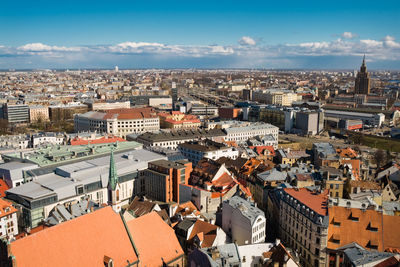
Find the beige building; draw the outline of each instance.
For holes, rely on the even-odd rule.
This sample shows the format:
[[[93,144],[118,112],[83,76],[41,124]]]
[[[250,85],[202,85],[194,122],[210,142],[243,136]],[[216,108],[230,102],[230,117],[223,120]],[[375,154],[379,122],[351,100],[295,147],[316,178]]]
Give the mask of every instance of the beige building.
[[[344,180],[340,179],[329,179],[324,183],[326,183],[326,187],[325,188],[329,190],[329,195],[330,197],[339,198],[343,198],[344,187],[345,183]]]
[[[310,267],[319,267],[326,266],[328,261],[326,253],[329,221],[327,204],[328,198],[327,192],[318,194],[305,188],[286,188],[279,192],[280,203],[279,218],[279,234],[286,245],[298,252],[301,266]]]
[[[47,106],[37,105],[33,106],[29,106],[29,115],[30,121],[31,123],[36,122],[40,120],[43,121],[49,121],[49,110]]]
[[[268,104],[276,105],[281,106],[291,106],[294,101],[298,101],[302,99],[301,95],[298,95],[289,90],[273,89],[266,89],[268,90],[254,91],[253,94],[253,100]]]
[[[167,112],[159,113],[158,115],[160,119],[160,128],[178,129],[197,128],[201,126],[201,122],[196,115],[187,115],[181,112],[177,111],[170,111],[172,112]]]
[[[120,109],[125,109],[130,108],[130,102],[128,101],[124,101],[126,102],[96,102],[88,104],[90,110],[96,111],[97,110],[101,110]]]

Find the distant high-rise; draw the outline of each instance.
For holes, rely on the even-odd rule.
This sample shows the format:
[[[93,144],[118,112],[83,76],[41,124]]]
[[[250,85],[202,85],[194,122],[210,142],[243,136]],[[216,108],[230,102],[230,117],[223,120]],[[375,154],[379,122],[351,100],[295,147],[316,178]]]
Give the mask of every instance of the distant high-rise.
[[[359,71],[357,74],[355,81],[355,94],[362,94],[369,95],[370,93],[370,81],[369,74],[367,71],[366,65],[365,62],[365,54],[363,60],[363,61]]]

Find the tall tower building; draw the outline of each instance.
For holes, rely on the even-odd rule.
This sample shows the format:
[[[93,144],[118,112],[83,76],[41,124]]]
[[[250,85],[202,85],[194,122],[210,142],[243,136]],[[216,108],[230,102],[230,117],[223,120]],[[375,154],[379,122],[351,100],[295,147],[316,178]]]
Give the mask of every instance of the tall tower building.
[[[365,54],[363,60],[363,61],[359,71],[357,74],[355,81],[355,94],[362,94],[369,95],[370,93],[370,81],[369,74],[367,71],[366,65],[365,62]]]
[[[121,190],[118,177],[117,172],[115,165],[113,150],[111,151],[110,160],[109,172],[108,189],[108,204],[115,210],[113,211],[120,212],[121,210],[121,199],[120,192]]]

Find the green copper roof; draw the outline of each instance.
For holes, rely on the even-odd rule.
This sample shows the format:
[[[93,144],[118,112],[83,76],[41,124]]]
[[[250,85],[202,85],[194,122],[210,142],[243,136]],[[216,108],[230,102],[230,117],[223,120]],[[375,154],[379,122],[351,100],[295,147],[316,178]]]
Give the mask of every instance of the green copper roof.
[[[63,146],[57,145],[49,146],[28,152],[6,154],[2,156],[6,159],[22,159],[26,162],[29,162],[37,164],[41,167],[45,167],[62,163],[67,163],[77,161],[86,160],[97,156],[109,154],[113,149],[116,153],[130,150],[142,148],[142,144],[133,141],[131,142],[121,142],[102,144],[77,145],[75,146],[67,145]]]

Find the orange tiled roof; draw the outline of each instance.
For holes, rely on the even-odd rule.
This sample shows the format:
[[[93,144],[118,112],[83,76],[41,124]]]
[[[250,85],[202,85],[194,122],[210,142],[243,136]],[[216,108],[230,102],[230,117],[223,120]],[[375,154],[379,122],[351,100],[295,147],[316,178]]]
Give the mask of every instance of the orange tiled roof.
[[[9,189],[10,189],[6,182],[2,179],[0,179],[0,197],[4,197],[5,195],[5,191]]]
[[[15,212],[17,212],[17,210],[16,208],[12,206],[12,203],[1,198],[0,199],[0,218],[2,218]]]
[[[332,249],[336,249],[355,241],[362,246],[366,247],[370,241],[378,243],[378,250],[382,251],[382,221],[381,214],[373,210],[368,210],[362,211],[359,209],[336,206],[329,207],[329,216],[328,239],[328,248]],[[376,233],[367,229],[370,224],[379,229]],[[334,242],[334,238],[339,241]],[[356,220],[351,218],[357,218],[358,222]]]
[[[337,148],[336,151],[341,158],[354,158],[358,157],[358,153],[351,148]]]
[[[152,212],[138,218],[127,222],[127,225],[132,237],[134,243],[138,251],[140,262],[142,266],[163,266],[163,261],[166,263],[180,256],[185,255],[178,241],[174,231],[171,227],[166,224],[156,212]]]
[[[200,213],[197,209],[195,205],[190,201],[187,201],[187,202],[180,204],[179,204],[177,209],[175,213],[180,213],[184,215],[191,214],[193,212],[195,212],[196,215],[199,215]]]
[[[285,188],[284,191],[294,198],[296,199],[311,209],[315,212],[325,217],[328,213],[327,205],[328,195],[328,190],[326,190],[320,193],[321,194],[316,194],[309,190],[305,188],[301,188],[297,189],[293,188]]]
[[[385,249],[389,248],[393,250],[397,250],[397,253],[400,253],[400,232],[399,228],[400,224],[400,216],[394,216],[385,215],[383,216],[384,232],[384,243]]]
[[[155,118],[157,117],[152,108],[129,108],[124,109],[112,109],[104,111],[106,113],[103,118],[104,119],[112,119],[112,118],[116,117],[121,120],[128,119],[134,119],[151,118]]]
[[[233,179],[229,174],[225,172],[221,176],[216,179],[215,178],[212,182],[212,185],[217,187],[221,187],[230,185],[233,181]]]
[[[25,237],[26,236],[31,235],[38,232],[46,229],[50,227],[45,225],[40,225],[38,226],[33,228],[28,232],[30,233],[23,233],[25,232],[20,233],[16,236],[15,237],[16,239],[20,239]]]
[[[128,260],[132,263],[137,261],[137,257],[120,216],[113,211],[111,207],[106,207],[93,212],[41,231],[21,239],[15,241],[10,244],[10,253],[15,256],[15,260],[18,267],[31,266],[52,267],[56,266],[60,267],[65,266],[104,266],[103,260],[106,255],[114,260],[114,266],[125,266]],[[157,218],[161,219],[156,213]]]
[[[202,248],[205,247],[211,247],[216,237],[216,231],[218,227],[212,224],[205,222],[201,220],[197,220],[194,225],[191,233],[188,239],[188,240],[192,240],[196,235],[201,234],[203,235],[203,242],[201,246]]]
[[[96,139],[91,140],[87,140],[76,137],[75,138],[71,140],[71,145],[86,145],[90,143],[91,144],[101,144],[110,143],[121,142],[125,142],[126,140],[122,138],[118,137],[103,137]]]

